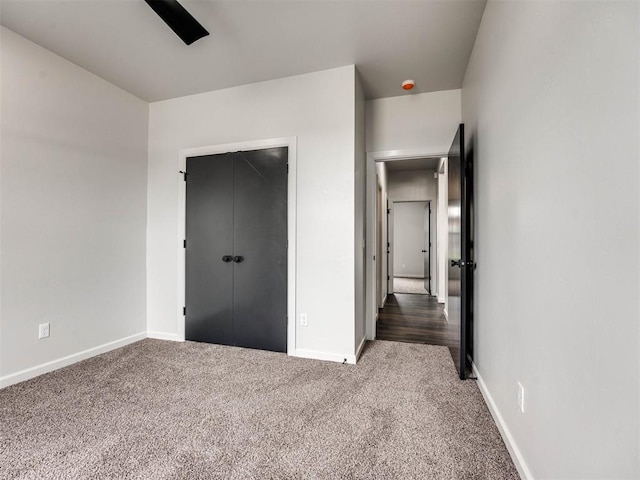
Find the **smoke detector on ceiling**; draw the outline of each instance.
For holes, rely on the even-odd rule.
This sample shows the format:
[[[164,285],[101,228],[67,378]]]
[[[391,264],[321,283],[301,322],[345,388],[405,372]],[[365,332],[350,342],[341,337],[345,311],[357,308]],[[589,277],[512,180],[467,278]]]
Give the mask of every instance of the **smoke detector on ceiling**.
[[[402,84],[402,88],[407,91],[412,90],[415,86],[415,81],[410,79],[409,80],[405,80]]]

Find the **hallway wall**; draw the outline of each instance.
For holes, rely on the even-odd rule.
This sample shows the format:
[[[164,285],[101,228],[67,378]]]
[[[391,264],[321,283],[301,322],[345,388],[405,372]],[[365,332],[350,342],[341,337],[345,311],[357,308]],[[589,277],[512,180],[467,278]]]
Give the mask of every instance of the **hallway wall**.
[[[417,94],[406,94],[401,96],[371,100],[367,101],[367,151],[411,150],[416,149],[436,155],[447,152],[461,118],[461,89]]]
[[[380,186],[382,198],[382,207],[381,218],[382,222],[381,241],[381,257],[375,260],[381,262],[382,294],[382,306],[388,293],[388,283],[387,276],[389,275],[388,270],[387,256],[388,228],[388,217],[386,213],[388,198],[387,175],[387,170],[385,162],[380,162],[375,164],[378,184]],[[377,219],[374,219],[373,227],[375,230]]]
[[[463,86],[463,116],[476,166],[476,247],[478,268],[476,274],[475,363],[515,450],[523,473],[539,479],[640,478],[640,415],[639,206],[639,22],[638,2],[488,2]],[[517,381],[525,387],[525,412],[518,410]]]
[[[445,304],[445,317],[447,314],[447,305],[448,243],[448,178],[447,161],[446,159],[441,162],[441,169],[438,173],[438,177],[437,181],[438,187],[438,192],[437,215],[438,215],[437,234],[438,238],[436,247],[439,251],[438,264],[438,285],[437,289],[438,295],[438,302]]]

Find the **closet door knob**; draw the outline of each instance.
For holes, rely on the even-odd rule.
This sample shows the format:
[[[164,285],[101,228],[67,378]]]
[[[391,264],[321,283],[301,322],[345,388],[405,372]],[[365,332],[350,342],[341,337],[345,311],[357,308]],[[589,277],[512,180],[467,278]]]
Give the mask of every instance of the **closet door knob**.
[[[226,255],[222,257],[222,261],[225,263],[228,263],[232,261],[233,259],[233,257],[228,255]]]
[[[243,261],[244,259],[244,257],[240,256],[236,256],[232,258],[235,263],[239,263]]]

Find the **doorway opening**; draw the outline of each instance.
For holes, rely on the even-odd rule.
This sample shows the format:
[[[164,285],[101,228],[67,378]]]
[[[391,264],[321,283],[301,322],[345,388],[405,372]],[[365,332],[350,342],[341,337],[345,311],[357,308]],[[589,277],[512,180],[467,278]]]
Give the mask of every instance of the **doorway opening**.
[[[375,162],[376,175],[375,206],[375,256],[380,260],[375,265],[377,307],[376,311],[375,338],[379,339],[441,345],[448,345],[448,331],[443,304],[438,301],[445,296],[438,287],[442,283],[438,277],[443,272],[437,265],[443,261],[439,257],[445,254],[445,249],[439,250],[439,211],[439,174],[443,160],[442,155],[417,158],[383,159]]]
[[[431,270],[432,252],[431,229],[431,201],[399,201],[393,203],[393,208],[388,210],[393,211],[393,227],[394,237],[392,242],[393,250],[388,254],[393,256],[393,289],[394,293],[426,295],[432,295],[432,289],[431,285],[432,279]]]
[[[464,125],[460,124],[453,133],[453,141],[447,153],[435,155],[409,150],[395,150],[383,152],[371,152],[367,154],[367,203],[370,207],[367,220],[367,338],[444,345],[449,347],[461,379],[465,379],[473,352],[473,295],[475,262],[473,188],[474,167],[472,151],[465,152]],[[394,203],[401,201],[431,201],[437,227],[431,229],[431,238],[435,239],[435,261],[431,262],[432,279],[430,295],[415,295],[397,292],[393,279],[393,229]],[[425,182],[428,177],[415,166],[427,164],[433,176],[432,196],[428,198],[406,198],[420,194],[421,188],[417,181]],[[380,217],[380,204],[388,213]],[[380,262],[382,253],[386,248],[386,261]],[[386,270],[380,283],[380,272]],[[379,198],[387,199],[386,206]],[[385,286],[386,292],[379,292]],[[387,217],[387,225],[382,224]]]

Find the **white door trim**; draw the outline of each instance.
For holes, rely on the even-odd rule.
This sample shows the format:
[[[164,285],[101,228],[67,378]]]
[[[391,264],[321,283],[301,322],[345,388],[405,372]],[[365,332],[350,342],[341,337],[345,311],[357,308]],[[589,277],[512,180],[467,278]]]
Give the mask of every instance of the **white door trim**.
[[[288,147],[288,162],[289,166],[288,183],[288,197],[287,201],[288,217],[287,289],[287,315],[288,319],[287,338],[287,355],[295,355],[296,319],[296,227],[297,195],[296,191],[297,181],[296,167],[297,159],[297,137],[293,136],[234,143],[180,149],[178,157],[178,171],[186,171],[186,157],[211,155],[241,151],[257,150],[278,147]],[[183,314],[183,307],[185,303],[185,251],[183,247],[186,231],[185,227],[186,209],[186,182],[180,182],[178,193],[178,204],[177,243],[178,285],[177,338],[181,341],[185,341],[185,318]]]
[[[438,152],[427,149],[402,149],[398,150],[367,152],[366,181],[366,294],[366,339],[375,340],[377,307],[376,292],[376,265],[373,259],[376,251],[376,187],[376,162],[412,159],[428,157],[447,157],[449,152]]]

